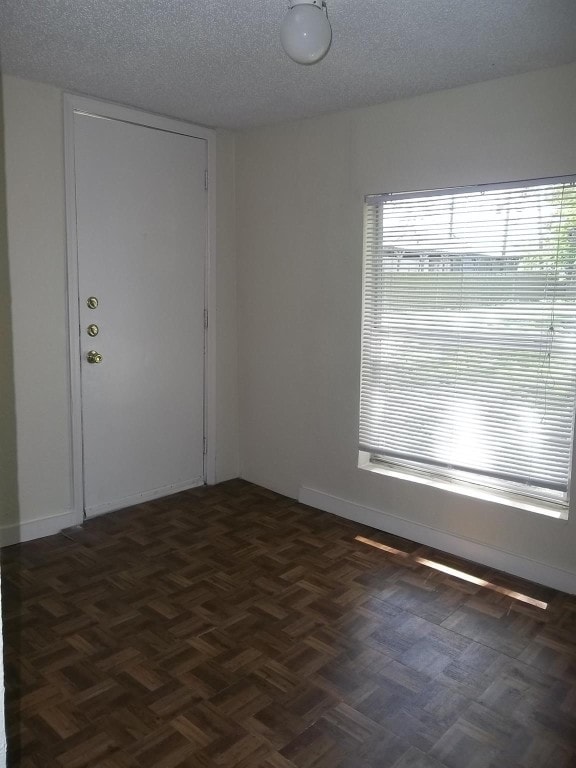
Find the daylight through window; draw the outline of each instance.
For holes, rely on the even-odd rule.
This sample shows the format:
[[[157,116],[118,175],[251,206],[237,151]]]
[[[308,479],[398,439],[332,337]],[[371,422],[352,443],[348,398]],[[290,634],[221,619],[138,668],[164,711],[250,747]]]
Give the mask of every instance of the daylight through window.
[[[566,508],[568,501],[576,394],[576,177],[564,179],[397,195],[367,196],[365,207],[364,288],[360,418],[360,450],[369,454],[370,463],[499,490]]]

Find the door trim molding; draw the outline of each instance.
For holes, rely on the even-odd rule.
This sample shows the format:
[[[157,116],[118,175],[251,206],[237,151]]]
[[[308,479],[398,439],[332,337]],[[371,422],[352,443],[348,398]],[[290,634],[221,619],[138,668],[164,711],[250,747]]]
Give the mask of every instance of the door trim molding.
[[[204,482],[211,484],[215,482],[216,473],[215,466],[215,330],[214,326],[216,289],[215,283],[216,203],[215,169],[216,165],[216,135],[213,129],[194,125],[183,121],[154,114],[97,99],[66,93],[63,98],[66,219],[67,299],[69,338],[68,356],[70,383],[70,425],[72,444],[72,489],[73,499],[72,510],[76,524],[82,524],[84,516],[81,391],[80,366],[80,337],[78,295],[79,291],[76,214],[74,140],[74,113],[82,113],[102,118],[121,121],[205,140],[207,148],[208,187],[205,274],[205,307],[208,311],[210,320],[205,338],[204,432],[207,442],[204,469]]]

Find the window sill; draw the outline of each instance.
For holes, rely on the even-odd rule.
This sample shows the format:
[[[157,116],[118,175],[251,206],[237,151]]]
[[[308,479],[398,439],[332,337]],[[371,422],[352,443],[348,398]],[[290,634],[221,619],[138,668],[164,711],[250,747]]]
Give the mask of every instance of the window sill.
[[[519,495],[502,491],[488,489],[455,479],[451,480],[413,472],[404,468],[389,466],[371,461],[368,453],[360,451],[358,465],[360,469],[403,480],[424,485],[453,493],[457,493],[469,497],[543,515],[560,520],[568,520],[568,510],[559,504],[538,500],[532,500]]]

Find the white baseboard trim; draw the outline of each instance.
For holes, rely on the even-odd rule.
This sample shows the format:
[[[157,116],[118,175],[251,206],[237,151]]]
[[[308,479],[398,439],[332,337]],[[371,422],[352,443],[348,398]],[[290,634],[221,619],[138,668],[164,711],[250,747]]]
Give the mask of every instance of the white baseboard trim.
[[[75,525],[77,521],[75,511],[66,511],[66,512],[22,522],[10,525],[0,526],[0,547],[10,546],[16,544],[56,534],[65,528]]]
[[[0,548],[57,534],[64,529],[78,524],[78,513],[72,509],[65,512],[28,521],[0,526]],[[166,487],[126,498],[119,502],[101,505],[88,511],[88,516],[92,517],[143,502],[170,495],[205,484],[203,478],[197,478],[191,481]]]
[[[97,505],[90,507],[86,507],[86,517],[90,518],[129,507],[138,504],[175,494],[180,492],[204,485],[204,477],[194,479],[176,484],[169,485],[161,488],[129,496],[117,501]]]
[[[348,519],[461,557],[570,594],[576,594],[576,573],[563,570],[532,559],[517,555],[411,521],[316,490],[301,486],[299,494],[299,502]]]

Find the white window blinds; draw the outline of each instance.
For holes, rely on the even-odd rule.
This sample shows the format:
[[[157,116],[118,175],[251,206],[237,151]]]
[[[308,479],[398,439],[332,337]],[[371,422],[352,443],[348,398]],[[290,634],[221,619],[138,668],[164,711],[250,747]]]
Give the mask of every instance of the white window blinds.
[[[398,195],[366,197],[363,326],[360,419],[360,448],[375,460],[509,490],[561,504],[567,503],[576,395],[576,185],[574,177],[568,179]]]

